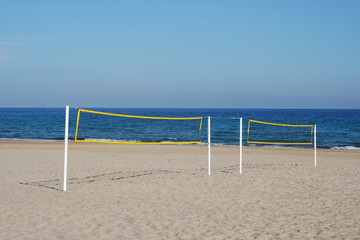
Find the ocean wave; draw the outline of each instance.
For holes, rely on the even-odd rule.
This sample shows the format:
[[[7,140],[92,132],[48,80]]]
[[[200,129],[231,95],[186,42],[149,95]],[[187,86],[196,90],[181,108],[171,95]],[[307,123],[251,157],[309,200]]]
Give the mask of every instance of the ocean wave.
[[[89,138],[85,138],[85,140],[89,141],[93,141],[108,142],[126,142],[133,143],[131,142],[137,143],[135,142],[140,142],[142,141],[130,140],[114,139],[103,139]]]
[[[350,146],[345,146],[341,147],[335,146],[336,147],[332,147],[329,149],[336,150],[360,150],[360,147]]]
[[[227,144],[224,143],[215,143],[211,145],[218,146],[223,146]]]
[[[0,141],[64,141],[64,139],[52,139],[36,138],[0,138]]]
[[[177,143],[177,141],[149,141],[131,140],[113,139],[102,139],[88,138],[83,139],[86,141],[90,141],[107,142],[112,142],[116,143],[116,142],[133,143],[155,143],[153,144],[160,143],[168,143],[170,144]]]

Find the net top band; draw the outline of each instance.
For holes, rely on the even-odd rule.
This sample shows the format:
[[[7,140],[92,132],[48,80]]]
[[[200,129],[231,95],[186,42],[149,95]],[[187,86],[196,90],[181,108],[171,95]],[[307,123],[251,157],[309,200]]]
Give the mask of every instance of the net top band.
[[[283,124],[273,123],[260,121],[256,120],[249,119],[249,122],[254,122],[264,124],[279,126],[297,127],[312,127],[315,125],[299,125]]]
[[[187,117],[183,118],[167,117],[159,117],[141,116],[131,115],[119,114],[103,112],[90,110],[83,109],[79,109],[79,111],[92,113],[97,114],[107,115],[114,116],[125,117],[134,118],[151,119],[157,119],[174,120],[188,120],[203,119],[203,117]]]

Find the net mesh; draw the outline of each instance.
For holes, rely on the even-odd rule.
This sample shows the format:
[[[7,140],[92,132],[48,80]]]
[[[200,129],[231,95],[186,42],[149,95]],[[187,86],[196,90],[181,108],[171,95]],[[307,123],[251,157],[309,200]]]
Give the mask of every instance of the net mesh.
[[[158,117],[140,116],[101,112],[83,109],[79,109],[78,112],[75,137],[75,142],[93,142],[108,143],[131,144],[189,144],[202,143],[201,139],[202,117],[186,117],[182,118],[168,117]]]
[[[254,120],[249,119],[248,126],[248,130],[247,143],[267,144],[290,145],[309,145],[313,144],[313,129],[314,125],[300,125],[282,124],[265,122]]]

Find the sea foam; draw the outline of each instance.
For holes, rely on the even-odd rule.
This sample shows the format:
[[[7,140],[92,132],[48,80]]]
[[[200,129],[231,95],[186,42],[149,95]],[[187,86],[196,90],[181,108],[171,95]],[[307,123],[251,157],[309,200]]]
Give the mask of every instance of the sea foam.
[[[360,147],[351,146],[347,146],[341,147],[336,146],[329,149],[336,150],[360,150]]]

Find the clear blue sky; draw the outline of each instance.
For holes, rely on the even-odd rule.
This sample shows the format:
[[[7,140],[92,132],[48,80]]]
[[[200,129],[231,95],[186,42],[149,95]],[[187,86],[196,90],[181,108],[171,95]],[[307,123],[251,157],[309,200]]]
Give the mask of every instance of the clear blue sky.
[[[47,106],[58,107],[68,104],[81,107],[224,107],[247,108],[360,108],[360,1],[209,1],[26,1],[0,1],[0,106]]]

